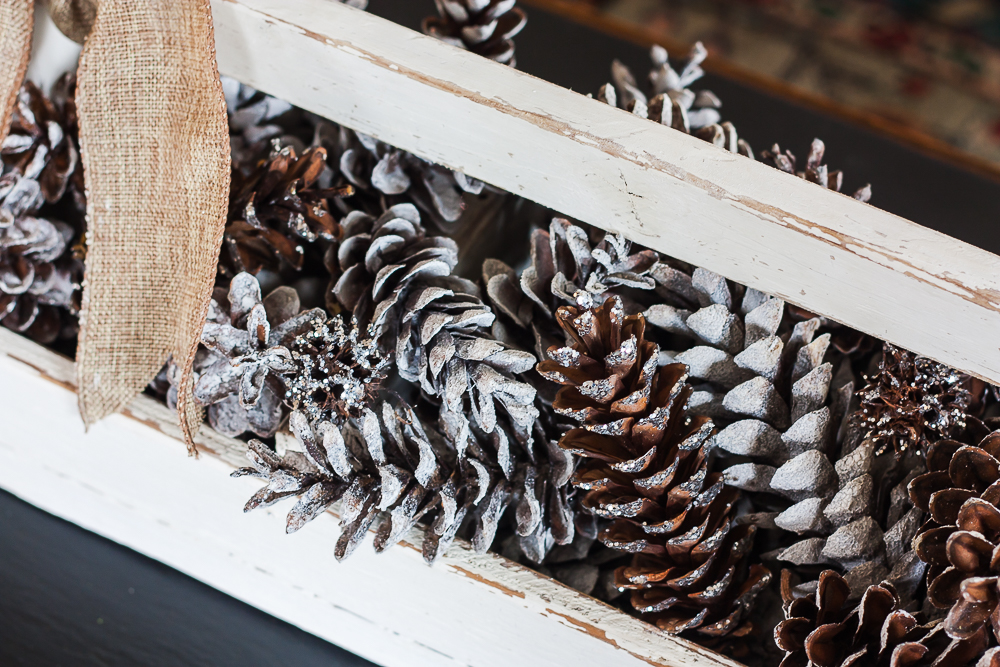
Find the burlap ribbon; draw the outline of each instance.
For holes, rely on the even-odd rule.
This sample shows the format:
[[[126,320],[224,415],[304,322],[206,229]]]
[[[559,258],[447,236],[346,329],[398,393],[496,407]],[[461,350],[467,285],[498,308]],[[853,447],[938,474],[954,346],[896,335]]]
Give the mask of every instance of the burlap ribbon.
[[[170,355],[183,368],[177,405],[189,447],[201,417],[191,398],[191,369],[210,298],[226,216],[230,174],[230,153],[225,102],[217,70],[210,0],[51,0],[51,15],[65,34],[85,43],[78,71],[77,102],[88,205],[86,273],[77,361],[79,405],[85,423],[90,424],[125,407],[147,384]],[[29,53],[33,0],[0,0],[1,100],[5,102],[1,139],[6,134],[10,113]],[[7,64],[22,63],[16,72]]]

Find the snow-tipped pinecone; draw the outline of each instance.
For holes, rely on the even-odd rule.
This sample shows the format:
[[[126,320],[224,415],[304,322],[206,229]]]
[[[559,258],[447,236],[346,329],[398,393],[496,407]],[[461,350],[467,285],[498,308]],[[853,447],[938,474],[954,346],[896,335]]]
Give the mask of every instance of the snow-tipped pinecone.
[[[496,315],[481,301],[476,285],[451,273],[458,260],[456,244],[449,238],[428,235],[413,204],[396,205],[377,218],[358,212],[350,213],[344,221],[345,237],[335,256],[331,250],[326,262],[337,279],[330,293],[365,326],[374,326],[387,346],[394,349],[398,374],[440,404],[439,427],[456,447],[460,458],[470,454],[495,463],[510,484],[518,513],[517,533],[525,555],[538,561],[555,544],[564,544],[574,536],[566,482],[572,470],[572,459],[555,445],[561,432],[540,415],[535,388],[522,377],[537,363],[535,356],[495,340],[489,331]],[[484,446],[490,454],[475,453]]]
[[[983,638],[955,639],[948,637],[940,623],[921,624],[918,618],[904,609],[901,599],[891,584],[883,583],[873,585],[856,593],[844,578],[832,571],[823,571],[812,593],[799,595],[791,586],[789,572],[781,573],[785,618],[774,630],[775,641],[786,653],[780,667],[797,667],[807,665],[819,667],[914,667],[922,665],[995,667],[989,655],[984,662],[976,662],[987,647]]]
[[[853,586],[862,588],[890,576],[906,600],[913,594],[920,576],[919,566],[905,548],[920,521],[920,512],[912,514],[904,492],[909,468],[889,458],[873,461],[873,449],[846,423],[855,386],[850,360],[830,349],[830,333],[819,334],[821,319],[793,322],[783,301],[754,290],[741,288],[702,268],[689,273],[661,262],[649,272],[657,282],[657,293],[664,301],[645,310],[649,323],[669,333],[695,343],[679,352],[665,352],[665,360],[686,363],[696,384],[688,409],[712,417],[721,428],[710,444],[723,455],[721,462],[727,482],[751,493],[760,526],[777,528],[802,538],[790,545],[784,541],[778,559],[800,566],[835,565],[846,570]]]
[[[357,211],[344,220],[345,238],[337,252],[336,265],[330,256],[327,264],[341,273],[331,290],[342,306],[355,315],[363,326],[373,326],[388,344],[395,348],[397,369],[404,379],[418,384],[428,395],[438,397],[449,414],[449,426],[461,431],[467,424],[462,417],[467,411],[473,415],[477,426],[487,433],[493,433],[497,424],[496,402],[503,407],[522,442],[529,440],[537,411],[533,406],[535,391],[530,385],[514,380],[513,375],[531,370],[536,360],[531,354],[511,349],[490,337],[489,328],[495,316],[479,297],[475,285],[450,273],[457,262],[457,247],[449,238],[427,235],[415,206],[405,204],[394,206],[377,219]]]
[[[80,163],[78,150],[72,135],[75,130],[75,106],[72,93],[72,85],[64,79],[60,84],[65,94],[58,104],[46,97],[31,80],[25,82],[20,91],[15,105],[9,133],[0,146],[0,155],[5,166],[24,177],[38,181],[44,201],[50,204],[58,202],[63,196]]]
[[[11,172],[0,178],[0,324],[44,343],[52,343],[63,333],[66,326],[74,334],[82,271],[81,262],[73,256],[71,246],[78,234],[66,223],[37,216],[45,200],[39,181]]]
[[[774,144],[770,150],[761,151],[761,159],[781,170],[817,184],[825,188],[840,192],[843,185],[843,172],[837,170],[832,172],[823,162],[825,150],[825,143],[817,138],[812,141],[806,160],[805,170],[797,171],[797,161],[795,155],[789,150],[782,152],[778,144]],[[872,193],[870,184],[860,188],[851,196],[855,199],[864,202],[869,202]]]
[[[650,53],[653,65],[649,75],[650,91],[648,96],[640,88],[632,72],[620,61],[615,60],[612,65],[612,83],[605,84],[598,93],[599,100],[639,116],[698,137],[726,150],[753,158],[753,153],[746,141],[741,139],[731,122],[722,122],[718,109],[723,105],[718,97],[708,90],[693,91],[689,87],[704,75],[701,64],[709,54],[701,42],[697,42],[693,47],[686,64],[679,73],[670,66],[667,51],[660,46],[653,46]]]
[[[691,392],[682,363],[658,367],[659,347],[645,338],[645,319],[640,315],[626,316],[621,300],[613,296],[597,308],[585,293],[579,308],[561,307],[557,314],[570,345],[548,350],[549,360],[538,365],[539,373],[562,386],[553,403],[554,410],[578,420],[582,426],[566,433],[559,446],[586,459],[574,477],[574,484],[588,492],[581,503],[592,512],[615,522],[599,536],[605,544],[636,555],[631,565],[616,571],[616,586],[632,590],[632,605],[660,627],[672,633],[689,632],[715,637],[737,632],[746,625],[753,600],[771,578],[766,569],[746,562],[756,527],[735,521],[735,505],[740,492],[724,484],[721,474],[708,472],[707,441],[715,429],[708,417],[688,417],[685,406]]]
[[[268,157],[272,148],[272,141],[277,139],[282,146],[293,146],[298,151],[304,150],[305,146],[295,146],[299,142],[288,134],[283,126],[273,121],[293,109],[290,103],[260,92],[230,77],[222,76],[221,80],[227,106],[233,170],[247,175],[256,168],[259,161]]]
[[[656,285],[648,273],[658,261],[658,254],[650,250],[631,251],[631,243],[619,235],[609,234],[592,247],[586,231],[562,218],[554,218],[547,230],[533,230],[531,238],[531,264],[518,276],[507,264],[495,259],[487,260],[483,266],[483,279],[491,305],[506,318],[497,321],[493,331],[498,339],[525,349],[534,349],[539,358],[545,359],[545,351],[553,345],[560,344],[563,337],[555,319],[555,313],[560,306],[576,304],[576,292],[583,290],[598,298],[609,290],[628,288],[651,290]]]
[[[946,632],[958,640],[980,636],[996,647],[1000,634],[1000,565],[996,555],[1000,549],[1000,432],[994,431],[980,440],[976,446],[968,446],[952,440],[941,440],[931,445],[925,458],[928,472],[911,481],[909,492],[915,506],[930,514],[931,520],[922,526],[913,544],[917,556],[928,565],[927,578],[929,603],[948,614],[943,622]]]
[[[324,187],[318,182],[326,167],[326,153],[324,148],[309,148],[300,157],[292,147],[285,147],[272,155],[247,176],[234,171],[230,200],[229,220],[226,226],[220,272],[228,276],[244,271],[255,274],[263,268],[277,269],[283,261],[295,269],[302,268],[304,253],[301,243],[313,243],[318,239],[335,240],[341,236],[341,230],[336,218],[329,209],[328,200],[353,195],[353,187]]]
[[[286,413],[282,403],[286,388],[279,374],[294,371],[297,367],[289,347],[297,336],[313,329],[316,323],[326,321],[326,314],[321,308],[301,312],[299,297],[292,287],[279,287],[262,299],[259,281],[249,273],[239,273],[233,279],[228,293],[217,293],[210,306],[209,316],[202,334],[202,343],[213,356],[204,362],[194,387],[194,397],[202,405],[207,407],[210,426],[221,433],[235,437],[249,431],[261,437],[269,437],[275,433]]]
[[[440,17],[428,17],[423,21],[422,28],[424,33],[458,47],[507,65],[516,66],[513,38],[524,28],[527,19],[523,11],[515,6],[517,0],[434,0]]]
[[[338,561],[350,555],[377,519],[383,517],[373,544],[378,553],[398,542],[420,519],[429,527],[423,541],[423,558],[431,564],[446,550],[464,525],[472,524],[472,545],[481,553],[491,546],[502,517],[509,508],[516,507],[517,526],[532,528],[545,521],[557,532],[567,522],[572,539],[572,514],[565,505],[543,512],[548,502],[563,503],[558,488],[546,487],[530,468],[519,482],[524,490],[519,494],[495,463],[479,458],[476,452],[485,448],[462,445],[461,451],[432,428],[426,428],[413,409],[404,404],[373,400],[340,426],[324,420],[312,423],[301,410],[292,412],[289,422],[296,444],[279,454],[253,439],[247,452],[253,467],[237,471],[233,476],[252,475],[268,482],[246,505],[246,512],[291,496],[301,496],[288,515],[287,532],[294,532],[340,499],[342,533],[334,551]],[[379,412],[371,409],[380,402]]]
[[[317,141],[330,152],[332,164],[335,159],[343,177],[360,191],[352,204],[353,208],[378,215],[386,205],[413,202],[439,226],[447,226],[457,222],[467,210],[464,194],[479,195],[485,190],[483,183],[388,145],[367,135],[320,120],[316,127]]]
[[[926,451],[928,446],[936,440],[958,436],[966,427],[967,412],[975,400],[972,389],[973,379],[966,374],[956,371],[930,359],[916,355],[886,343],[883,347],[883,356],[878,370],[861,391],[860,426],[874,442],[879,454],[891,448],[897,456],[909,450]]]

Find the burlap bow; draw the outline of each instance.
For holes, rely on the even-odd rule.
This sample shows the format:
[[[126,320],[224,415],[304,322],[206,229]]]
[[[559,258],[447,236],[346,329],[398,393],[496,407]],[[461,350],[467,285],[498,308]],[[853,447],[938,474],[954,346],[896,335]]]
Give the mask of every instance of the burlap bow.
[[[170,355],[183,368],[177,403],[181,425],[190,446],[201,417],[191,398],[191,369],[210,298],[226,216],[230,174],[230,153],[225,103],[216,64],[212,19],[209,0],[50,0],[52,17],[66,35],[85,44],[78,69],[77,100],[88,207],[86,274],[77,361],[79,405],[85,423],[90,424],[125,407],[147,384]],[[22,81],[29,54],[34,0],[0,0],[0,141],[9,129],[12,107]]]

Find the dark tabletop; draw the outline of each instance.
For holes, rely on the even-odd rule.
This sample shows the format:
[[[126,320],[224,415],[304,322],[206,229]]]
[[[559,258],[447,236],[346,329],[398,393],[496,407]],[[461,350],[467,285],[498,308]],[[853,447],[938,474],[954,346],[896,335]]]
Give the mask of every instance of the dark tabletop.
[[[371,663],[251,607],[166,566],[33,507],[0,490],[0,663],[3,667],[96,666],[146,667],[241,667],[288,666],[363,667]]]

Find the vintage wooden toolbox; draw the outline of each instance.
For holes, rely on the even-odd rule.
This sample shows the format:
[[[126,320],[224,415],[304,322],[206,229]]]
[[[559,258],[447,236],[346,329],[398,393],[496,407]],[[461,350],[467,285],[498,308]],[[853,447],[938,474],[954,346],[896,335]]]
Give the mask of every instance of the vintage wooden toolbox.
[[[1000,385],[1000,258],[990,252],[539,79],[460,50],[373,15],[327,0],[212,0],[220,72],[347,127],[682,260],[981,378]],[[479,554],[459,540],[435,566],[427,567],[419,555],[423,532],[415,528],[400,547],[379,555],[363,548],[346,563],[334,562],[335,518],[324,515],[309,529],[284,538],[284,513],[280,507],[241,516],[238,509],[257,486],[252,480],[219,481],[244,461],[245,443],[203,429],[197,442],[206,456],[188,458],[173,413],[151,397],[138,397],[124,414],[108,418],[85,433],[77,413],[72,361],[5,329],[0,329],[0,486],[39,507],[172,566],[220,590],[382,665],[618,665],[707,666],[739,663],[654,627],[493,553]],[[941,199],[963,197],[960,191],[942,191]]]

